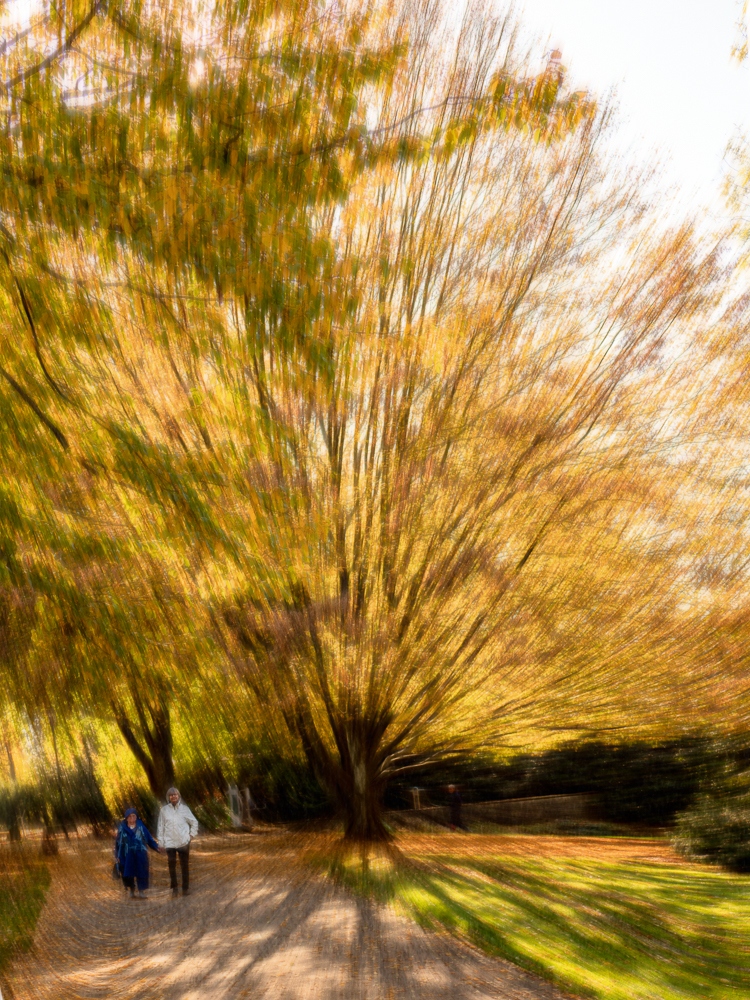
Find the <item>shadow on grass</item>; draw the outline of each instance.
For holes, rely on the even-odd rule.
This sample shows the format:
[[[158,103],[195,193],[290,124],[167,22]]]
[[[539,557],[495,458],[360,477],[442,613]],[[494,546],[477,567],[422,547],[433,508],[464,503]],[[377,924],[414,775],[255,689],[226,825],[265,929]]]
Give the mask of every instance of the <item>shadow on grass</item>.
[[[312,862],[349,889],[395,906],[424,927],[445,929],[494,956],[501,957],[566,989],[603,1000],[683,1000],[687,997],[722,1000],[747,994],[750,977],[750,902],[747,879],[718,872],[639,863],[521,858],[475,858],[467,851],[429,856],[429,861],[391,849],[372,854],[339,851]]]

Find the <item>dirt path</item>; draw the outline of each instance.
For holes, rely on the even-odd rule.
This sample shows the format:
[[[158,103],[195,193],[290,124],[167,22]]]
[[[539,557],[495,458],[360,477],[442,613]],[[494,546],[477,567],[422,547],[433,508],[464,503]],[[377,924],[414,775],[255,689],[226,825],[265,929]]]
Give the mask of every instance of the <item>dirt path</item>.
[[[133,900],[107,876],[111,858],[109,846],[83,841],[51,863],[52,883],[36,932],[34,950],[11,965],[3,1000],[238,1000],[248,997],[276,1000],[475,1000],[558,1000],[565,995],[513,966],[480,954],[443,935],[427,932],[378,905],[355,898],[298,863],[306,842],[292,836],[253,835],[241,838],[202,838],[191,849],[192,895],[171,899],[165,858],[151,854],[152,888],[149,901]]]

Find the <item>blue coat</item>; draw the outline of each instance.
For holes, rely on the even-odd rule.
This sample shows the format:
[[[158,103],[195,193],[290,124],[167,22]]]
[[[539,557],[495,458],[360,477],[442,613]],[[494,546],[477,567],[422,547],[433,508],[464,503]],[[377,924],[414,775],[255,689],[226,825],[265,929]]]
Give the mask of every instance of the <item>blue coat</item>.
[[[148,879],[149,867],[147,848],[158,850],[158,845],[141,820],[137,818],[135,829],[131,830],[126,820],[122,821],[117,833],[115,848],[115,852],[119,867],[121,876]]]

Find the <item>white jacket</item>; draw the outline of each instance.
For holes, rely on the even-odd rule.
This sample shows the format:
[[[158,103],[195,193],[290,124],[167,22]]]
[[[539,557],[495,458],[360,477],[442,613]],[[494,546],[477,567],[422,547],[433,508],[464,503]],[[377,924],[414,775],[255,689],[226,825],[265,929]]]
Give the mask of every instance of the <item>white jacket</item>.
[[[175,807],[170,802],[162,807],[159,816],[157,834],[157,839],[161,846],[168,848],[179,848],[188,845],[190,840],[198,835],[198,822],[188,807],[180,799]]]

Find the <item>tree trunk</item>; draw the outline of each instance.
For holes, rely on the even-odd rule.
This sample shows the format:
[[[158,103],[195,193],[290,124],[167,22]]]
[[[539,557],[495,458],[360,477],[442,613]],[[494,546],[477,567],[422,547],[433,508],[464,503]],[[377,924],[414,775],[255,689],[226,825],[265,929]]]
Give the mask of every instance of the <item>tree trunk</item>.
[[[6,736],[5,743],[5,747],[8,760],[10,781],[15,784],[17,780],[14,760],[10,743]]]
[[[137,696],[134,700],[138,719],[138,735],[134,730],[130,720],[121,704],[113,703],[115,720],[126,743],[144,770],[151,791],[159,801],[164,799],[168,788],[175,783],[175,775],[172,753],[173,743],[169,710],[163,701],[146,705]]]
[[[22,838],[19,812],[13,809],[10,816],[8,830],[9,841],[12,843],[16,842],[20,842]],[[4,742],[8,760],[10,779],[13,785],[17,785],[17,775],[9,737],[6,729]]]
[[[393,838],[384,825],[382,801],[383,789],[378,789],[367,782],[364,786],[355,785],[349,798],[342,802],[345,824],[344,836],[346,840],[374,842],[384,842]]]
[[[55,836],[55,829],[51,810],[46,802],[43,807],[42,822],[43,820],[43,832],[41,850],[43,855],[52,856],[57,855],[59,851],[59,846]]]
[[[69,834],[65,818],[67,810],[65,800],[63,786],[56,734],[56,718],[54,712],[49,712],[48,718],[50,725],[55,758],[57,786],[60,806],[59,821],[67,841],[69,838]]]
[[[160,802],[165,799],[167,791],[176,781],[174,766],[171,755],[171,738],[168,746],[162,746],[160,753],[155,753],[150,766],[145,769],[151,791]]]
[[[55,838],[52,826],[45,822],[43,829],[43,835],[41,847],[42,854],[46,856],[56,856],[59,852],[59,846]]]
[[[8,830],[9,840],[12,844],[22,841],[21,822],[21,814],[18,800],[16,797],[15,804],[11,809],[11,814],[9,818]]]
[[[382,842],[392,839],[383,821],[383,797],[387,781],[380,769],[377,751],[380,740],[374,737],[367,726],[356,725],[348,729],[345,740],[340,744],[338,765],[335,769],[337,798],[345,823],[344,839],[363,842],[369,841]]]
[[[344,836],[346,840],[364,842],[385,842],[392,839],[383,820],[383,797],[388,780],[382,769],[382,742],[389,720],[387,712],[370,719],[355,716],[333,730],[337,750],[331,751],[318,732],[312,713],[300,706],[295,714],[287,713],[286,718],[290,730],[298,734],[308,760],[319,781],[328,791],[344,820]]]

